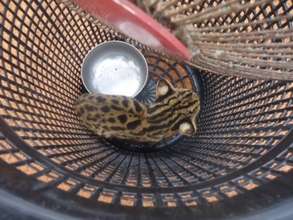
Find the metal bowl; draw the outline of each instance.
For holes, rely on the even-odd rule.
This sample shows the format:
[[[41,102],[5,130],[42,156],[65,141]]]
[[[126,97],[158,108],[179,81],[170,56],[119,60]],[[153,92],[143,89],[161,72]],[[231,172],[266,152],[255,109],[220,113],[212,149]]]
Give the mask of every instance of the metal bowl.
[[[146,60],[140,51],[130,44],[120,41],[111,41],[100,44],[89,52],[86,56],[82,65],[81,76],[84,85],[88,92],[112,95],[122,95],[130,97],[134,97],[140,93],[147,83],[148,77],[148,66]]]

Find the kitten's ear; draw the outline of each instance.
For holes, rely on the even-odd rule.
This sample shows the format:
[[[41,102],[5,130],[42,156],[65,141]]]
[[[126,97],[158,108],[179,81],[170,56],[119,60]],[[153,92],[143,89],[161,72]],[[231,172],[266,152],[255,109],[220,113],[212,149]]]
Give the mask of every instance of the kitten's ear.
[[[191,119],[190,119],[183,121],[179,126],[179,133],[182,135],[188,136],[192,136],[196,133],[197,129],[197,127],[195,121]]]
[[[173,93],[175,90],[175,89],[171,83],[164,79],[160,79],[157,84],[156,90],[156,94],[157,98],[166,96]]]

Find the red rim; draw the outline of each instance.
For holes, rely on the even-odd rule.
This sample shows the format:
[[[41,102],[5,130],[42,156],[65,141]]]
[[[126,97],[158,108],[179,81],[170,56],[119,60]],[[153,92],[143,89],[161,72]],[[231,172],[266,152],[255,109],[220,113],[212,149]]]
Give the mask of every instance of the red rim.
[[[91,1],[85,0],[74,0],[79,6],[100,19],[116,28],[120,31],[146,45],[156,49],[163,50],[168,53],[175,55],[184,59],[190,60],[192,56],[190,52],[168,29],[164,27],[143,11],[128,0],[95,0]]]

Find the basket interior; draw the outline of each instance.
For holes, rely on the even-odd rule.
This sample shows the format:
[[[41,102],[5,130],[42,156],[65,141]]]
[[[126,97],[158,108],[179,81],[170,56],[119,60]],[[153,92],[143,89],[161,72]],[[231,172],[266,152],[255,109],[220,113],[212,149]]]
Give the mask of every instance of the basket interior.
[[[218,204],[258,188],[292,171],[293,150],[290,145],[292,141],[293,109],[292,97],[293,83],[275,80],[253,80],[239,77],[219,75],[194,69],[187,65],[156,53],[99,22],[93,22],[61,3],[51,0],[38,1],[34,0],[2,0],[0,4],[1,40],[0,87],[0,159],[13,168],[37,180],[42,187],[37,190],[48,188],[63,192],[75,198],[80,197],[100,207],[107,206],[157,209],[162,208],[188,207],[195,210],[200,206]],[[156,152],[143,152],[120,149],[118,145],[97,137],[83,127],[73,111],[72,104],[83,91],[80,75],[80,66],[84,57],[88,51],[99,43],[115,39],[131,42],[144,52],[147,58],[151,77],[155,80],[166,78],[176,86],[193,89],[199,88],[201,96],[202,109],[199,116],[197,136],[193,138],[184,138]],[[241,16],[248,16],[240,13],[234,22],[241,20]]]

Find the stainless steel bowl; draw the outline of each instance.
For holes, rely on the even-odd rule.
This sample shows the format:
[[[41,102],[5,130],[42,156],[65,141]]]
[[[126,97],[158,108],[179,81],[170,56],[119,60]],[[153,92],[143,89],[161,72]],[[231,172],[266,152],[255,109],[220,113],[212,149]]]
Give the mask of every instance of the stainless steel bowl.
[[[84,85],[88,92],[112,95],[122,95],[132,97],[134,97],[140,93],[147,83],[148,77],[148,66],[146,60],[140,51],[130,44],[120,41],[111,41],[100,44],[91,50],[86,56],[82,65],[81,76]]]

